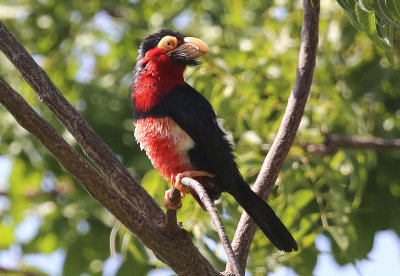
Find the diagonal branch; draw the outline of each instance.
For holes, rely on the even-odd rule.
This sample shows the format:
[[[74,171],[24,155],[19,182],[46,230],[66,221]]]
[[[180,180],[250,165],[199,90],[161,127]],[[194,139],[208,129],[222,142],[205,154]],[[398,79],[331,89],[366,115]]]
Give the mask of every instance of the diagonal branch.
[[[316,57],[318,41],[319,10],[320,6],[319,0],[303,0],[303,4],[304,10],[303,15],[302,40],[300,48],[299,59],[295,81],[279,130],[270,150],[265,159],[253,189],[266,200],[273,187],[281,169],[284,161],[292,145],[302,117],[311,86]],[[238,257],[242,268],[245,267],[250,246],[256,230],[256,226],[246,212],[243,212],[232,243],[235,253]],[[229,262],[225,271],[232,271],[232,266]]]
[[[15,118],[19,124],[36,137],[50,152],[60,163],[63,167],[81,183],[92,197],[98,201],[106,208],[133,233],[140,239],[143,244],[152,250],[159,259],[168,265],[180,275],[193,275],[198,272],[202,275],[221,275],[204,257],[193,244],[186,231],[182,231],[177,234],[172,234],[163,227],[158,226],[147,217],[142,214],[134,205],[115,190],[109,184],[87,161],[74,150],[48,122],[38,115],[20,95],[15,91],[0,77],[0,101]]]
[[[140,184],[136,182],[128,171],[108,146],[102,140],[86,121],[73,107],[65,98],[51,80],[42,68],[38,65],[21,44],[7,29],[4,24],[0,21],[0,49],[14,65],[27,83],[32,87],[40,99],[55,115],[74,137],[84,152],[100,169],[104,174],[118,190],[142,212],[157,224],[163,223],[165,219],[165,215],[161,209]]]

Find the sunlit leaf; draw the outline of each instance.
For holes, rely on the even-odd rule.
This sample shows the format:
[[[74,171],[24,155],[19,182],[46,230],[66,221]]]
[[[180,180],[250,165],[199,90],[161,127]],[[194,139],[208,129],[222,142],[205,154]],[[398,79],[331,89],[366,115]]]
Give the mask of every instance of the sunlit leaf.
[[[14,241],[14,230],[12,227],[8,227],[0,224],[0,237],[1,235],[0,243],[0,247],[1,249],[5,249],[9,247]]]

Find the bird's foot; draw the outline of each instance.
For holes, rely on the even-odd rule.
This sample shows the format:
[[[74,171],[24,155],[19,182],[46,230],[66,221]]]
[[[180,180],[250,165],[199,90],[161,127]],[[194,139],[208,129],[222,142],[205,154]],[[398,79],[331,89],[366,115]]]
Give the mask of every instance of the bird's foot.
[[[164,205],[167,209],[172,210],[176,210],[180,208],[182,204],[181,203],[181,198],[179,198],[179,199],[176,203],[172,203],[170,198],[170,194],[172,190],[173,189],[168,189],[170,190],[165,191],[164,201]]]
[[[208,177],[215,177],[215,174],[210,173],[206,171],[185,171],[185,172],[177,174],[175,180],[175,188],[179,190],[181,192],[181,196],[183,197],[188,193],[189,193],[191,189],[190,188],[183,185],[181,185],[181,179],[185,177],[189,177],[189,178],[205,176]]]

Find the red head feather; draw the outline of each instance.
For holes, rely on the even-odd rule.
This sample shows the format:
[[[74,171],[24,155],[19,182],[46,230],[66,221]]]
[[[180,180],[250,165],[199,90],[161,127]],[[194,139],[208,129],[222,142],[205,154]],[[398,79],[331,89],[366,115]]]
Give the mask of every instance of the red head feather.
[[[198,57],[208,52],[208,46],[203,42],[196,38],[183,36],[181,33],[165,29],[159,32],[146,37],[140,47],[135,72],[132,96],[136,113],[141,113],[149,111],[152,107],[158,103],[160,97],[172,91],[175,87],[184,85],[183,73],[187,65],[191,66],[199,64],[197,60]]]
[[[178,64],[172,61],[171,57],[163,50],[159,48],[155,48],[148,51],[144,57],[140,62],[143,69],[135,82],[133,87],[132,100],[134,100],[136,112],[145,112],[158,103],[159,98],[171,91],[176,87],[184,84],[183,73],[187,65]]]

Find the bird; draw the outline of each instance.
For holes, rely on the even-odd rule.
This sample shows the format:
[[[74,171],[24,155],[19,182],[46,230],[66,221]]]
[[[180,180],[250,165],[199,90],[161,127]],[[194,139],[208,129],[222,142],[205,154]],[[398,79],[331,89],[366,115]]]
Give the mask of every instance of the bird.
[[[223,191],[232,195],[274,245],[281,251],[289,252],[298,251],[298,246],[293,237],[268,204],[256,194],[244,180],[235,161],[233,147],[210,102],[199,92],[184,81],[183,73],[186,67],[200,65],[199,58],[209,52],[207,44],[198,38],[186,36],[179,32],[168,29],[161,30],[144,38],[139,47],[138,54],[133,76],[132,93],[131,95],[135,128],[134,133],[135,138],[142,150],[144,150],[159,174],[174,185],[183,195],[190,193],[199,201],[195,192],[180,184],[180,180],[184,177],[191,177],[199,181],[213,200],[218,199]],[[174,204],[169,202],[168,190],[164,199],[165,205],[168,209],[176,209],[180,207],[180,202]]]

